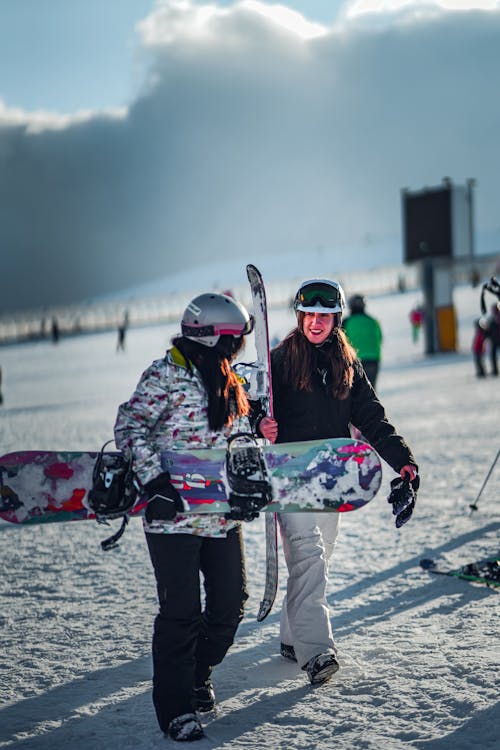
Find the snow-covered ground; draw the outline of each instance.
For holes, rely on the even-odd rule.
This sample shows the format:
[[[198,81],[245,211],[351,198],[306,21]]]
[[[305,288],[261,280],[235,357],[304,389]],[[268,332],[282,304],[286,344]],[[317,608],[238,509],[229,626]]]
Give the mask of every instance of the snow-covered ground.
[[[454,290],[459,323],[460,352],[426,357],[411,340],[408,312],[417,299],[415,292],[369,299],[369,310],[379,318],[385,333],[384,356],[378,391],[392,420],[410,443],[420,464],[422,486],[412,522],[397,532],[385,498],[392,471],[385,466],[384,485],[378,497],[363,510],[343,516],[342,532],[332,563],[329,602],[342,668],[327,685],[312,689],[299,669],[280,658],[278,620],[286,575],[282,563],[280,592],[274,610],[263,624],[255,622],[263,585],[264,551],[262,518],[244,527],[250,598],[235,644],[214,675],[219,708],[203,719],[208,739],[196,743],[196,748],[270,748],[339,750],[416,748],[433,750],[488,749],[499,748],[499,590],[425,573],[417,564],[422,557],[436,557],[454,566],[497,552],[500,523],[500,464],[494,471],[472,516],[469,511],[499,447],[500,382],[495,378],[476,379],[470,352],[473,319],[479,315],[479,291],[463,287]],[[156,607],[155,586],[139,520],[131,523],[119,549],[103,554],[98,544],[107,531],[93,522],[23,527],[0,524],[0,622],[3,630],[0,660],[0,746],[31,750],[90,750],[112,747],[146,750],[173,745],[158,730],[150,696],[150,639]],[[176,326],[129,330],[126,353],[115,353],[115,333],[0,348],[0,364],[4,375],[0,454],[19,449],[95,449],[111,436],[117,405],[129,396],[146,364],[162,354]],[[294,324],[289,310],[271,309],[270,322],[273,335],[282,336]]]

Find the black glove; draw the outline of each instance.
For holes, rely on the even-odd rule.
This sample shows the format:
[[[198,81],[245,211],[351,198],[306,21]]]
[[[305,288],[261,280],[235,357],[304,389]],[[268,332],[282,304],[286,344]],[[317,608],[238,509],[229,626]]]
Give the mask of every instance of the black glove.
[[[231,511],[225,514],[225,518],[230,520],[247,521],[251,521],[259,517],[259,511],[263,506],[263,504],[260,497],[244,496],[232,494],[229,495],[229,503],[231,506]]]
[[[166,521],[173,520],[178,512],[184,511],[185,507],[182,498],[179,493],[173,486],[170,481],[170,473],[164,472],[143,486],[143,492],[148,500],[148,504],[145,513],[146,522],[150,523],[155,520]]]
[[[387,501],[392,505],[392,513],[396,516],[395,521],[396,528],[399,528],[407,522],[412,515],[417,496],[417,492],[419,485],[419,478],[418,474],[412,482],[408,477],[403,478],[397,477],[391,481],[391,491]]]

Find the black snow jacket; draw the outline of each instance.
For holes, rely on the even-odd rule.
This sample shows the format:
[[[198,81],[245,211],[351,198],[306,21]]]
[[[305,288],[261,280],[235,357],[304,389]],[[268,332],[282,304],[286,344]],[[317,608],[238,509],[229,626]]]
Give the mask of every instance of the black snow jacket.
[[[272,381],[274,409],[274,417],[278,423],[278,443],[310,440],[334,437],[350,437],[349,423],[355,425],[361,432],[363,436],[377,451],[384,460],[398,473],[405,464],[417,465],[410,448],[388,420],[384,408],[367,378],[360,362],[356,362],[354,380],[351,392],[345,400],[331,397],[324,381],[326,374],[318,371],[313,379],[313,392],[297,391],[284,382],[284,375],[287,365],[285,353],[281,346],[271,352]]]

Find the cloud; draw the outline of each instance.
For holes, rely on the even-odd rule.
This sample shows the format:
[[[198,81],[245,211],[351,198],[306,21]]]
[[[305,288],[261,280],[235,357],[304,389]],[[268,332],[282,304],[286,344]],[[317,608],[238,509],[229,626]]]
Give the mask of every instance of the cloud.
[[[303,251],[324,247],[335,270],[348,262],[375,265],[367,238],[385,238],[394,243],[394,262],[400,261],[400,188],[435,184],[448,175],[461,184],[469,177],[477,178],[477,222],[482,230],[499,226],[498,211],[500,104],[496,86],[500,76],[500,11],[439,12],[415,16],[414,10],[379,14],[380,23],[368,25],[353,17],[329,29],[312,24],[295,13],[248,0],[231,7],[201,6],[182,0],[160,3],[137,29],[150,62],[150,75],[142,92],[125,110],[67,115],[13,112],[0,105],[0,243],[3,259],[1,306],[4,310],[79,300],[183,270],[211,258],[240,257],[257,262],[260,254]],[[365,254],[346,253],[346,247],[365,246]]]
[[[465,11],[476,10],[496,10],[499,6],[498,0],[429,0],[425,3],[418,0],[348,0],[344,8],[344,14],[350,18],[367,14],[377,14],[381,18],[388,13],[412,11],[416,16],[435,14],[436,11],[443,10]]]

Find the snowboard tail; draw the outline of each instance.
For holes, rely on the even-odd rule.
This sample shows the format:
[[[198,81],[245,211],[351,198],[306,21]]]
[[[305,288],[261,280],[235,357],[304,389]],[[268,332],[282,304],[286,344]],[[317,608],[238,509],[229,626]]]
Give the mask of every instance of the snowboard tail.
[[[373,448],[366,443],[345,438],[321,440],[262,446],[262,451],[270,475],[274,499],[262,510],[266,512],[346,512],[362,507],[374,497],[381,484],[381,469],[380,460]],[[224,463],[225,451],[221,449],[207,449],[203,451],[165,451],[162,455],[162,467],[170,473],[172,483],[195,512],[229,512],[227,483],[224,474]]]

